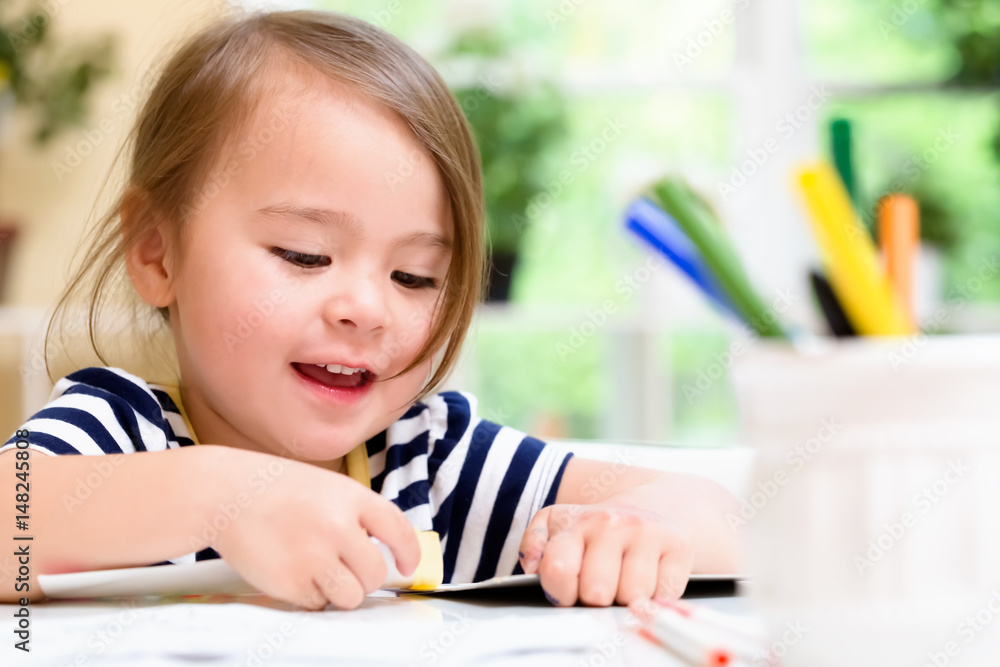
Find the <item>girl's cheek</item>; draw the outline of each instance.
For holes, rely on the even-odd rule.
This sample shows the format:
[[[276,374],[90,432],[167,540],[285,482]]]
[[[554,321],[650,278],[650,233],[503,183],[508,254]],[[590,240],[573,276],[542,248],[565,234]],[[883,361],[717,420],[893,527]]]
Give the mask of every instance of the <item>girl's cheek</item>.
[[[411,353],[411,359],[424,347],[430,336],[432,329],[433,323],[428,315],[423,315],[415,320],[410,328],[412,339],[410,347]]]
[[[428,316],[422,313],[414,313],[411,317],[405,318],[402,325],[395,330],[383,340],[375,356],[374,362],[376,374],[383,374],[388,370],[398,371],[410,363],[424,346],[430,334],[430,328],[432,324]]]
[[[403,329],[384,339],[375,357],[374,364],[376,373],[381,375],[391,368],[400,369],[412,360],[420,348],[425,337],[416,332]]]
[[[224,329],[222,336],[226,350],[231,353],[237,352],[239,348],[249,343],[264,344],[274,337],[273,329],[280,319],[275,317],[285,308],[284,304],[265,298],[255,298],[239,305],[220,304],[220,309],[226,308]]]

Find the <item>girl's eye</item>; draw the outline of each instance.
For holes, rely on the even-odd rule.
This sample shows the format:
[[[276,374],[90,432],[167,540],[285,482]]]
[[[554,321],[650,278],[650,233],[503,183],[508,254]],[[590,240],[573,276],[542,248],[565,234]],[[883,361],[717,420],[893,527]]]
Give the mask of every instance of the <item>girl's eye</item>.
[[[330,265],[331,261],[329,257],[321,255],[306,254],[275,247],[271,249],[271,253],[285,261],[304,268],[318,268]],[[393,271],[392,278],[397,282],[408,289],[430,289],[438,287],[436,281],[432,278],[423,277],[400,271]]]
[[[286,261],[304,268],[314,268],[327,266],[332,262],[328,256],[305,254],[279,248],[272,248],[271,253]]]
[[[421,289],[436,288],[438,283],[432,278],[426,278],[395,270],[392,274],[393,279],[403,286],[412,289]]]

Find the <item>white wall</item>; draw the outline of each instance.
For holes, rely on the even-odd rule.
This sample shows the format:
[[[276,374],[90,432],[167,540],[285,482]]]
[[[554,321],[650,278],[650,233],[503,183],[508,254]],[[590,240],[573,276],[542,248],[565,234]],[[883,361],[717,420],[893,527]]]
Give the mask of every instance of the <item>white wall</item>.
[[[91,114],[84,126],[63,132],[42,150],[31,142],[32,120],[22,109],[0,117],[0,217],[14,220],[19,227],[12,254],[0,316],[0,431],[4,439],[47,399],[49,387],[47,377],[32,368],[28,346],[38,325],[43,321],[44,310],[54,304],[69,275],[69,264],[116,152],[127,133],[143,89],[144,74],[159,61],[169,45],[221,12],[224,0],[58,0],[44,5],[56,8],[51,16],[54,36],[67,36],[75,41],[103,33],[116,35],[117,59],[114,74],[99,85],[91,99]],[[67,173],[57,174],[54,163],[65,163],[72,150],[89,153]]]
[[[113,32],[117,39],[117,67],[112,77],[102,82],[91,99],[91,116],[84,126],[60,134],[41,151],[30,140],[32,122],[22,110],[3,117],[0,141],[0,214],[15,219],[20,226],[3,302],[18,305],[49,305],[55,300],[68,275],[68,264],[115,153],[128,131],[147,70],[160,61],[165,46],[218,14],[223,4],[221,0],[62,0],[45,4],[55,7],[51,22],[56,36],[65,36],[75,41],[97,34]],[[66,163],[73,149],[90,153],[70,172],[57,175],[54,163]]]

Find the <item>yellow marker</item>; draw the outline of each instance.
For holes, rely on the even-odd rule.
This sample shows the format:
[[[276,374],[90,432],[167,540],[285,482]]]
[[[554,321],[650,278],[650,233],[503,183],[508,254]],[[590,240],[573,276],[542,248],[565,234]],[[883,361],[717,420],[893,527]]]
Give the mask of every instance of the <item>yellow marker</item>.
[[[422,531],[418,533],[421,550],[421,556],[417,567],[412,576],[412,582],[408,588],[418,590],[433,590],[443,583],[443,557],[439,535],[434,531]]]
[[[432,590],[443,584],[443,557],[439,535],[434,531],[416,531],[421,552],[420,561],[412,576],[405,577],[399,573],[395,566],[395,560],[387,546],[375,538],[371,538],[379,548],[387,565],[387,576],[381,588],[407,588],[417,590]],[[371,489],[370,477],[366,444],[362,443],[347,453],[345,460],[347,474]]]
[[[855,330],[862,335],[880,336],[905,335],[914,333],[915,329],[881,267],[875,246],[856,215],[842,183],[831,167],[824,162],[801,168],[797,175],[797,184],[804,197],[809,213],[809,218],[826,266],[830,282]]]
[[[387,546],[375,538],[370,538],[379,547],[387,566],[387,577],[380,588],[405,588],[415,590],[432,590],[443,584],[443,558],[439,535],[434,531],[418,531],[417,535],[421,552],[420,560],[413,574],[407,577],[402,575],[396,568],[395,560]]]

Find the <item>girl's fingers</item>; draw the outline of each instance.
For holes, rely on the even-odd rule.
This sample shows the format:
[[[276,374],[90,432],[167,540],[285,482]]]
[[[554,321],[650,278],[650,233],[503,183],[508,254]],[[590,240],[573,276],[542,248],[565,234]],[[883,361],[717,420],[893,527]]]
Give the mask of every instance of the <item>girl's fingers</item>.
[[[564,531],[550,539],[545,548],[544,557],[538,562],[538,571],[543,590],[551,603],[557,606],[572,606],[576,602],[578,595],[578,584],[584,551],[584,540],[582,535],[575,531]]]
[[[301,608],[310,611],[321,611],[326,607],[329,601],[318,585],[314,581],[310,580],[304,591],[298,595],[295,599],[289,601]]]
[[[539,572],[544,591],[552,603],[559,606],[570,606],[578,600],[586,605],[607,606],[617,602],[625,606],[640,600],[662,599],[671,600],[678,599],[686,587],[694,563],[694,552],[685,535],[673,526],[638,515],[574,505],[554,505],[538,512],[532,519],[521,541],[519,558],[526,573]]]
[[[348,566],[341,559],[336,559],[314,581],[325,597],[335,606],[342,609],[353,609],[360,605],[365,595],[361,585]]]
[[[685,544],[683,547],[676,546],[672,548],[668,548],[662,555],[659,562],[656,588],[653,596],[654,600],[667,600],[672,601],[680,598],[684,591],[692,571],[694,557],[693,550]]]
[[[639,600],[650,600],[654,595],[657,583],[659,563],[662,550],[642,541],[627,546],[622,561],[621,574],[619,578],[616,600],[619,605],[630,605]]]
[[[526,574],[532,574],[536,572],[538,563],[549,539],[548,524],[548,518],[553,506],[542,509],[533,516],[526,529],[519,546],[519,558],[522,568]]]
[[[364,531],[359,529],[357,535],[357,539],[345,540],[338,549],[341,561],[346,565],[359,583],[365,594],[371,593],[381,587],[385,581],[388,568],[380,550]]]
[[[369,490],[365,490],[366,494],[359,516],[360,524],[372,535],[388,546],[394,557],[397,569],[402,575],[410,575],[415,571],[420,560],[421,552],[416,530],[397,506],[390,501]]]
[[[614,602],[619,587],[625,536],[621,532],[591,532],[585,542],[585,549],[580,570],[579,583],[579,598],[582,603],[593,606],[608,606]]]

